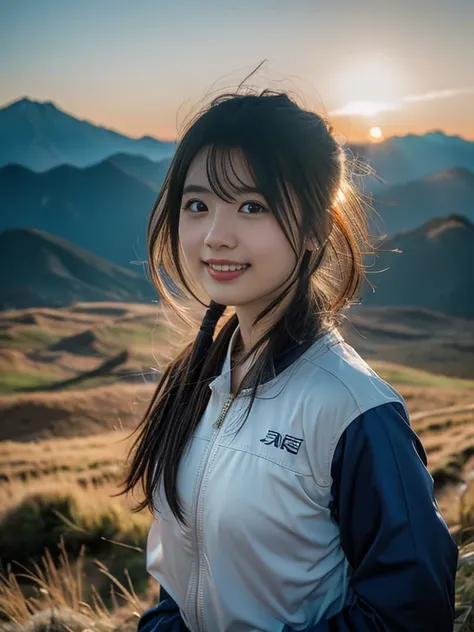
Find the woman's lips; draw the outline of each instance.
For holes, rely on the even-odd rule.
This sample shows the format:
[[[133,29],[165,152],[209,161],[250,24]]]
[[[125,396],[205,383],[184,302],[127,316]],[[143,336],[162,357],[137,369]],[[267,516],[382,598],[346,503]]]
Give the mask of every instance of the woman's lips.
[[[214,280],[221,281],[228,281],[233,280],[243,275],[247,271],[250,266],[240,270],[230,271],[220,271],[213,269],[210,265],[206,263],[206,266],[209,274]]]

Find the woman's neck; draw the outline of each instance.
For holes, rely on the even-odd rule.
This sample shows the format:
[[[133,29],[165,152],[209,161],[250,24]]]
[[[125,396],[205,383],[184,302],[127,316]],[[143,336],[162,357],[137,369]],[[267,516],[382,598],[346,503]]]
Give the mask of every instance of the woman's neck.
[[[293,298],[296,288],[293,288],[278,306],[276,310],[268,314],[253,327],[252,326],[257,317],[270,303],[274,296],[267,297],[266,303],[254,304],[250,306],[236,306],[236,313],[238,318],[241,340],[242,340],[244,352],[247,353],[268,330],[278,321],[282,314]]]

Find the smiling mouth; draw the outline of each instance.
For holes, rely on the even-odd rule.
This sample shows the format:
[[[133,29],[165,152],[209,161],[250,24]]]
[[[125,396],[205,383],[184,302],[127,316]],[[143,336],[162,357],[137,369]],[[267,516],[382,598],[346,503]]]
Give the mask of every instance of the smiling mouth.
[[[237,279],[243,275],[248,270],[250,266],[249,264],[241,266],[219,265],[205,263],[207,268],[207,272],[212,279],[217,282],[221,282],[232,281]]]
[[[219,272],[232,272],[244,270],[251,266],[249,264],[239,264],[235,265],[227,264],[221,265],[209,263],[205,262],[205,266],[206,265],[213,270]]]

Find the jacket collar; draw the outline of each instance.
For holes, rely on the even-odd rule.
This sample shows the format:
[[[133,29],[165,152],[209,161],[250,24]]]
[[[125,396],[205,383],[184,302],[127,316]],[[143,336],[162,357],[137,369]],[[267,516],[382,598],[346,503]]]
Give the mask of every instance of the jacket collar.
[[[301,357],[308,355],[312,356],[320,349],[329,343],[336,343],[343,339],[341,335],[335,327],[327,330],[316,338],[317,339],[302,342],[294,341],[274,360],[270,372],[265,375],[264,379],[257,389],[257,394],[260,394],[275,386],[279,386],[281,381],[279,378],[283,374],[291,374],[285,370],[292,365]],[[209,386],[212,390],[228,396],[231,392],[231,355],[240,334],[240,323],[239,323],[231,336],[222,369],[220,374],[209,383]]]

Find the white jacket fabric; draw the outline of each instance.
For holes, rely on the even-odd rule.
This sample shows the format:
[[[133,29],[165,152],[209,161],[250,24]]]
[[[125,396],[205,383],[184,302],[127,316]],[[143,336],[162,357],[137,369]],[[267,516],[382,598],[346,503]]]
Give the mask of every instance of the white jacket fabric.
[[[182,618],[190,632],[248,632],[252,630],[281,632],[286,625],[302,630],[340,611],[351,599],[349,580],[351,570],[340,543],[339,528],[330,515],[332,458],[339,438],[352,421],[371,408],[390,402],[402,403],[408,417],[403,398],[395,389],[379,377],[334,328],[320,337],[293,363],[274,378],[260,386],[250,414],[243,426],[241,421],[249,400],[248,390],[230,402],[230,353],[239,331],[238,326],[231,339],[221,374],[209,384],[212,391],[207,408],[183,455],[178,475],[178,490],[189,525],[186,529],[175,519],[168,505],[162,485],[156,492],[155,501],[158,510],[152,522],[147,543],[147,569],[179,606]],[[212,426],[223,417],[220,429]]]

